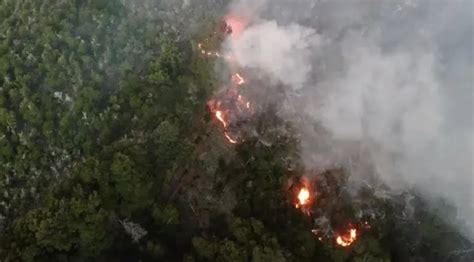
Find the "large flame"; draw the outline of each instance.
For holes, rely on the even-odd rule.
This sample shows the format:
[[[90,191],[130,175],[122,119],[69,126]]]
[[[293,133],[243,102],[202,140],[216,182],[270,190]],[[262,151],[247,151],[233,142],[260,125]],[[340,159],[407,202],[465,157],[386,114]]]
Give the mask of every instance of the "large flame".
[[[350,228],[349,231],[343,234],[339,234],[336,238],[336,243],[341,246],[344,247],[350,246],[357,238],[357,230],[354,228]]]

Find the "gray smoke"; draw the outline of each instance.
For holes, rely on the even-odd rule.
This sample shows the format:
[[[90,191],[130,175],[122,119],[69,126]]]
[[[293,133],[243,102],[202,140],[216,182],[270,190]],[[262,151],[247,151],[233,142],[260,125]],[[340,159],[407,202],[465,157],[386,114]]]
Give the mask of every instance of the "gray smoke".
[[[280,113],[299,126],[302,138],[301,147],[307,167],[323,168],[332,165],[345,165],[355,152],[363,152],[370,161],[376,174],[394,190],[413,188],[428,199],[446,198],[458,208],[457,223],[466,224],[467,235],[474,236],[474,209],[473,154],[474,144],[473,97],[474,93],[473,18],[473,2],[468,0],[439,1],[362,1],[273,0],[269,1],[235,1],[229,11],[244,18],[250,23],[241,36],[229,43],[240,65],[262,73],[287,86],[286,93],[287,99]],[[352,172],[363,174],[366,170],[354,170]],[[314,127],[320,125],[325,131]]]

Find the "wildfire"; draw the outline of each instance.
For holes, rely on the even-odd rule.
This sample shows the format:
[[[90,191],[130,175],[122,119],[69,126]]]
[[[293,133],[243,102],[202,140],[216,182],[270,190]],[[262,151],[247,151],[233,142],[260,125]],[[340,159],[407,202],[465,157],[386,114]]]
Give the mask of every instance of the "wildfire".
[[[341,246],[344,247],[350,246],[357,238],[357,231],[355,228],[351,228],[349,231],[344,234],[341,234],[336,237],[336,243]]]
[[[244,123],[252,116],[254,112],[250,102],[246,97],[241,94],[238,87],[246,83],[245,78],[239,73],[235,72],[231,77],[229,86],[216,94],[207,104],[210,111],[222,125],[224,129],[223,132],[226,138],[232,145],[242,141],[241,137],[240,137],[242,125]],[[242,20],[228,15],[225,20],[220,23],[218,30],[211,34],[211,37],[217,34],[233,35],[242,31],[245,24]],[[215,51],[208,50],[203,43],[198,43],[197,47],[199,51],[203,56],[211,58],[224,58],[227,62],[232,63],[232,59],[231,54],[226,54]],[[210,38],[203,41],[206,43],[210,42]],[[235,68],[236,64],[230,67]]]
[[[226,84],[227,86],[213,96],[207,103],[209,111],[222,126],[223,135],[230,144],[237,144],[244,141],[243,136],[245,133],[248,121],[255,113],[253,106],[258,106],[257,101],[250,102],[248,98],[243,95],[247,90],[240,88],[247,83],[239,67],[231,53],[221,53],[218,51],[208,50],[203,43],[207,45],[214,42],[210,39],[207,39],[197,45],[199,53],[204,57],[213,58],[223,58],[225,62],[229,64],[229,68],[232,73]],[[316,181],[309,181],[307,177],[303,177],[298,181],[293,181],[289,189],[291,193],[291,201],[297,209],[312,219],[317,218],[318,211],[313,209],[313,205],[316,201],[316,193],[324,198],[324,192],[316,191]],[[334,240],[338,246],[345,247],[351,246],[362,232],[370,227],[368,222],[364,221],[362,226],[358,224],[356,229],[353,224],[338,233],[330,226],[330,230],[312,229],[311,232],[316,236],[319,241]],[[246,25],[245,21],[239,18],[232,16],[227,16],[224,21],[220,24],[220,29],[215,31],[212,35],[218,34],[220,32],[232,37],[235,40],[242,32]]]
[[[249,100],[244,96],[239,93],[239,89],[234,86],[217,93],[207,104],[209,110],[222,125],[224,133],[224,135],[231,144],[235,144],[242,141],[240,137],[242,132],[241,130],[245,125],[245,124],[254,113],[253,109]]]
[[[231,75],[229,87],[226,88],[216,94],[208,103],[209,110],[222,125],[224,129],[224,135],[230,144],[235,144],[242,140],[240,136],[242,125],[244,123],[252,116],[254,112],[250,102],[246,97],[242,95],[239,87],[247,82],[241,73],[235,73]],[[206,51],[201,43],[199,43],[198,47],[203,55],[210,57],[231,57],[222,55],[218,52],[212,52]],[[227,28],[224,32],[232,31],[231,29]]]

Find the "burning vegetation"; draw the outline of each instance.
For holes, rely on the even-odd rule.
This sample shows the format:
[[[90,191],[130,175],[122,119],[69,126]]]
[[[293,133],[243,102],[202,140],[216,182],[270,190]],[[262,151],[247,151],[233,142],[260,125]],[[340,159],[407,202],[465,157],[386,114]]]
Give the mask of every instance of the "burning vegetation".
[[[232,84],[228,89],[225,89],[215,95],[207,104],[210,112],[221,125],[222,126],[224,135],[231,144],[235,144],[239,141],[243,141],[242,135],[240,135],[242,126],[245,125],[254,114],[253,108],[251,102],[246,97],[241,94],[240,89],[245,82],[245,81],[239,74],[235,74],[232,78],[233,79]]]
[[[223,135],[229,144],[236,144],[244,142],[244,135],[245,125],[255,116],[255,111],[252,102],[243,94],[243,90],[248,86],[248,82],[244,77],[241,71],[233,71],[227,84],[212,97],[207,103],[208,109],[216,121],[222,129]],[[327,176],[317,179],[309,179],[309,177],[301,177],[298,182],[293,182],[290,192],[293,198],[293,204],[295,208],[301,211],[304,215],[316,220],[322,216],[321,210],[327,207],[322,206],[318,208],[316,201],[317,193],[317,188],[329,184],[331,179]],[[337,245],[344,247],[351,246],[356,240],[358,236],[358,230],[350,225],[345,227],[346,229],[337,231],[332,229],[324,231],[319,229],[310,229],[318,238],[321,242],[324,239],[335,239]],[[212,51],[205,49],[203,45],[199,42],[198,49],[201,54],[208,58],[222,58],[227,62],[229,68],[239,68],[231,60],[232,54],[224,53],[217,51]],[[235,31],[231,25],[226,22],[222,22],[219,27],[219,31],[227,36],[231,36]],[[236,18],[232,18],[234,24],[243,25]],[[334,194],[331,201],[337,198]],[[240,33],[244,28],[239,28]],[[326,202],[328,197],[326,191],[326,198]],[[324,196],[324,190],[322,190]]]
[[[309,180],[305,178],[302,178],[301,180],[296,187],[296,188],[293,193],[295,196],[294,204],[295,208],[300,209],[304,214],[309,215],[310,215],[311,211],[311,209],[315,201],[316,193],[314,190],[314,188],[311,184]]]
[[[242,126],[250,120],[254,114],[254,110],[252,104],[248,98],[242,94],[241,88],[244,88],[247,82],[240,72],[233,72],[230,78],[229,83],[225,86],[209,100],[207,104],[210,112],[223,128],[223,134],[224,136],[230,144],[236,144],[244,140],[242,133]],[[198,43],[198,48],[201,54],[210,58],[223,58],[229,63],[230,58],[232,57],[231,54],[225,54],[218,51],[210,51],[205,49],[202,43]],[[219,27],[220,34],[230,35],[234,32],[233,28],[224,20]],[[236,18],[232,18],[233,23],[237,25],[238,21]],[[229,64],[229,68],[237,66]],[[217,34],[218,32],[213,33]]]
[[[361,203],[351,197],[342,186],[346,183],[346,176],[342,170],[336,168],[321,172],[310,171],[302,177],[291,176],[291,182],[287,193],[293,207],[304,216],[307,221],[311,221],[307,229],[314,235],[317,240],[330,246],[341,248],[352,248],[362,242],[361,236],[373,230],[372,226],[385,216],[384,212],[379,212],[371,206],[377,206],[377,203]],[[200,42],[198,48],[200,54],[207,58],[223,60],[230,70],[228,81],[207,102],[208,109],[227,142],[232,145],[244,143],[248,137],[247,129],[257,117],[256,107],[259,100],[259,108],[263,108],[260,100],[246,94],[249,90],[253,90],[257,84],[245,77],[245,68],[240,68],[233,58],[233,54],[214,50],[209,50]],[[244,24],[233,16],[231,21],[220,23],[219,32],[227,37],[237,37],[244,29]],[[265,142],[261,143],[271,147],[271,143]],[[234,28],[234,24],[239,28]]]
[[[341,246],[343,247],[347,247],[354,243],[355,240],[356,242],[357,236],[357,229],[353,228],[349,228],[349,230],[345,232],[339,233],[336,238],[336,243]]]
[[[363,231],[371,230],[370,224],[366,214],[363,211],[361,217],[346,216],[347,211],[345,211],[348,207],[340,204],[346,201],[341,186],[344,182],[344,177],[343,172],[336,170],[321,172],[310,172],[305,176],[298,178],[293,177],[289,179],[289,191],[294,207],[313,222],[313,228],[309,229],[318,240],[324,242],[331,244],[333,240],[338,247],[348,247],[354,245]]]

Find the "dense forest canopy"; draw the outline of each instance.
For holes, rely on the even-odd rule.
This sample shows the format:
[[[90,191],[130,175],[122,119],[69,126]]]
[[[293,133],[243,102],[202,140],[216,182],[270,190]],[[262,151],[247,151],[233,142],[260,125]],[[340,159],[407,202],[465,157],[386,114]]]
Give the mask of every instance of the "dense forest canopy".
[[[290,124],[275,114],[278,104],[270,101],[252,112],[251,126],[255,129],[239,132],[239,143],[229,143],[208,102],[220,90],[223,80],[215,74],[216,67],[231,72],[221,58],[202,54],[202,50],[217,50],[228,32],[220,30],[226,1],[204,1],[181,10],[183,4],[170,1],[76,1],[0,0],[0,261],[416,261],[470,261],[474,258],[473,243],[444,221],[415,194],[407,191],[390,198],[379,197],[371,186],[363,187],[355,193],[345,186],[350,175],[341,167],[320,171],[306,170],[299,158],[298,135]],[[295,207],[296,194],[303,182],[318,192],[318,206],[303,208]],[[350,223],[359,229],[357,239],[344,247],[338,244],[335,233]],[[317,181],[302,182],[307,174],[317,172]],[[327,227],[332,231],[319,235]]]

